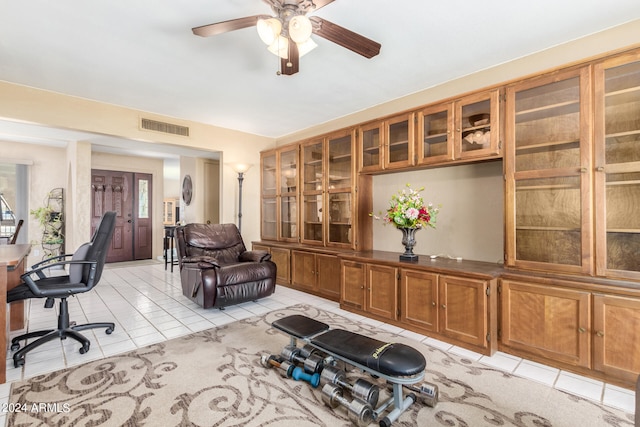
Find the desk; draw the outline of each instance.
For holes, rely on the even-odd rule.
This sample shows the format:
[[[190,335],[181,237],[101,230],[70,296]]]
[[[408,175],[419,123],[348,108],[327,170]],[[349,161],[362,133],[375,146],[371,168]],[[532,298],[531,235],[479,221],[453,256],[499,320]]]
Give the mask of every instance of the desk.
[[[31,249],[31,244],[18,244],[14,245],[0,245],[0,354],[7,356],[7,327],[6,323],[7,315],[7,306],[6,297],[7,291],[17,286],[20,282],[20,276],[25,270],[24,265],[25,259]],[[22,329],[24,326],[24,301],[19,301],[11,304],[10,330]],[[6,383],[6,363],[0,363],[0,383]]]

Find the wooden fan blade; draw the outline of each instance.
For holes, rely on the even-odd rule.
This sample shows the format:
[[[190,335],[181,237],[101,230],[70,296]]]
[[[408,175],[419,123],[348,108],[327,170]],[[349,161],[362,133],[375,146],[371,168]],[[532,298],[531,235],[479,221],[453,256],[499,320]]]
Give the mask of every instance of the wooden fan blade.
[[[363,36],[349,30],[324,19],[315,16],[310,17],[313,27],[313,33],[363,56],[367,58],[371,58],[379,54],[381,46],[380,44]]]
[[[299,52],[297,44],[289,38],[288,43],[288,59],[281,59],[281,74],[286,75],[292,75],[299,72]]]
[[[198,36],[207,37],[216,35],[256,25],[258,20],[272,18],[268,15],[257,15],[234,19],[198,27],[192,28],[193,33]]]

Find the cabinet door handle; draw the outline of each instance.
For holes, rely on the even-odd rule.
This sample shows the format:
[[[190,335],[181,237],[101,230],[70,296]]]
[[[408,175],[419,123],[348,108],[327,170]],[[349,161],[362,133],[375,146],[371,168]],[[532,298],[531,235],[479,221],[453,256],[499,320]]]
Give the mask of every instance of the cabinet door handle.
[[[597,331],[596,334],[599,337],[603,337],[604,335],[604,331]]]
[[[597,171],[601,172],[604,171],[604,167],[600,166],[596,168],[596,172]]]
[[[441,307],[442,309],[446,309],[446,305],[444,304],[442,304]]]
[[[578,331],[581,333],[585,333],[586,331],[587,330],[583,327],[579,327]]]
[[[436,306],[436,302],[434,301],[432,301],[432,306]]]

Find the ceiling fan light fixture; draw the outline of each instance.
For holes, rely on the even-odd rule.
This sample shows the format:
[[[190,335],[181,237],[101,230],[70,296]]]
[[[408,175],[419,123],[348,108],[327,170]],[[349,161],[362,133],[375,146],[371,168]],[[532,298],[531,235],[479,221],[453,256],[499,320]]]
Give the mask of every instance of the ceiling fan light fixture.
[[[311,22],[307,16],[303,15],[296,15],[290,19],[288,28],[291,39],[298,44],[306,42],[310,37],[312,33],[312,26]]]
[[[282,30],[282,23],[276,18],[270,18],[268,19],[259,19],[257,22],[256,27],[260,38],[267,46],[271,46],[278,38]]]
[[[282,36],[278,36],[274,42],[268,46],[268,50],[275,55],[283,59],[288,59],[288,39]]]
[[[305,42],[301,43],[297,43],[299,53],[299,57],[301,57],[308,53],[317,47],[317,44],[310,38],[308,38]]]

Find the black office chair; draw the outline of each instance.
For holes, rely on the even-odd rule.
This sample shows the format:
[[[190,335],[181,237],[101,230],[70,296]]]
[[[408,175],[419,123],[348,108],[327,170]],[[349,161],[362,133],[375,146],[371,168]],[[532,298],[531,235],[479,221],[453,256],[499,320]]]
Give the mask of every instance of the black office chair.
[[[90,341],[77,331],[95,328],[106,328],[106,333],[111,334],[115,327],[115,323],[93,323],[81,325],[70,324],[67,298],[76,294],[90,291],[99,282],[110,244],[115,224],[115,212],[105,212],[90,242],[81,245],[72,256],[71,260],[62,260],[66,255],[55,257],[38,264],[31,270],[21,276],[23,283],[7,292],[7,303],[32,298],[47,298],[46,307],[52,307],[54,298],[60,298],[60,311],[58,317],[58,328],[54,329],[31,332],[12,339],[11,351],[16,351],[13,356],[15,368],[24,365],[26,353],[43,344],[55,338],[63,339],[70,337],[80,342],[82,346],[79,352],[83,354],[90,350]],[[69,266],[68,275],[52,276],[48,277],[43,271],[52,267],[63,266]],[[20,349],[20,341],[35,337],[42,337]],[[46,263],[51,260],[56,262]]]

